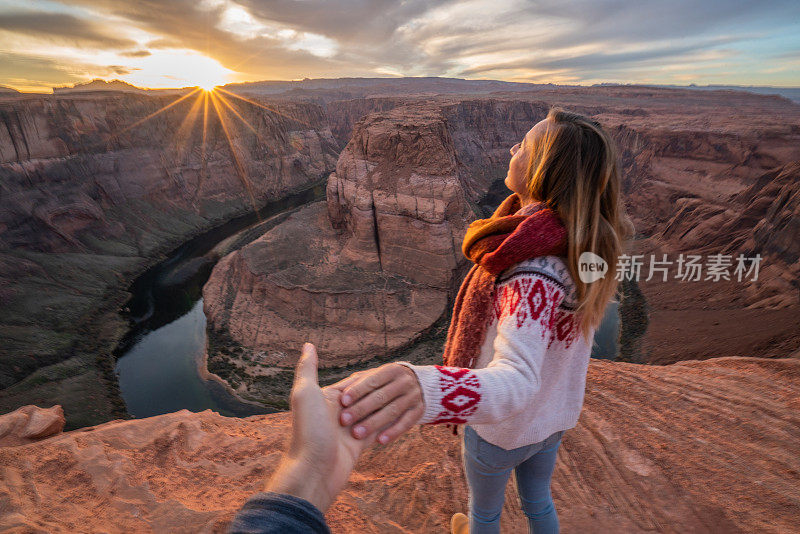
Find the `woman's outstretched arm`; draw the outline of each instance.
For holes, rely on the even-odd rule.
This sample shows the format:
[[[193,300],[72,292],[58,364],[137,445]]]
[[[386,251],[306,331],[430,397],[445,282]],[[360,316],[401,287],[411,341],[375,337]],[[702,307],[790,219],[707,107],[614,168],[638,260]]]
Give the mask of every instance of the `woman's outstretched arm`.
[[[378,440],[383,443],[391,441],[416,424],[464,423],[483,424],[501,421],[527,408],[540,387],[542,361],[552,338],[557,310],[564,296],[563,290],[548,279],[533,273],[521,273],[497,286],[491,321],[497,321],[497,335],[494,340],[494,357],[486,368],[472,369],[433,365],[414,365],[407,362],[397,362],[355,374],[337,385],[343,390],[340,424],[353,426],[352,432],[355,437],[362,437],[379,430]]]

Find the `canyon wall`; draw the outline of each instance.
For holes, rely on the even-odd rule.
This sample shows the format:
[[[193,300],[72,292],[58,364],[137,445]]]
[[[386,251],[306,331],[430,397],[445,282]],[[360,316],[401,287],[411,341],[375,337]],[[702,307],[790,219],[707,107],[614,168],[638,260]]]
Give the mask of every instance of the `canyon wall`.
[[[621,148],[626,205],[639,232],[627,251],[645,261],[638,285],[648,304],[649,322],[638,353],[632,361],[665,364],[681,360],[741,355],[791,354],[800,348],[800,267],[797,263],[796,193],[798,185],[797,163],[800,159],[800,106],[779,97],[762,97],[733,92],[718,92],[713,98],[671,91],[641,95],[645,90],[631,88],[626,94],[626,106],[642,105],[638,114],[606,109],[595,116],[612,132]],[[700,280],[682,280],[677,276],[680,254],[699,256],[703,269]],[[709,278],[708,265],[717,253],[730,262],[729,280]],[[750,267],[757,253],[762,257],[758,269],[739,279],[734,271],[740,254]],[[669,264],[668,280],[655,272],[651,280],[648,267],[665,256]]]
[[[336,100],[324,104],[327,117],[332,132],[341,145],[345,146],[352,137],[353,128],[357,122],[370,113],[389,111],[397,107],[405,105],[418,99],[412,96],[391,98],[387,97],[356,98],[345,100]]]
[[[248,373],[257,376],[275,365],[292,365],[296,350],[307,339],[318,346],[324,365],[338,365],[372,359],[410,343],[442,316],[455,289],[452,283],[466,263],[459,250],[468,223],[474,216],[463,190],[447,124],[436,107],[415,109],[400,108],[384,113],[374,113],[359,123],[328,180],[326,202],[314,203],[296,212],[256,241],[220,260],[204,289],[204,305],[212,337],[229,340],[247,349]]]
[[[585,404],[577,426],[564,433],[551,486],[562,531],[605,533],[784,533],[794,531],[800,511],[800,358],[727,357],[662,366],[639,365],[591,359],[588,371]],[[289,441],[291,416],[285,413],[239,419],[223,417],[211,411],[196,413],[182,411],[134,421],[113,421],[92,428],[64,433],[20,447],[0,447],[0,530],[20,531],[159,532],[224,532],[235,512],[250,495],[262,490]],[[467,493],[460,456],[461,438],[442,426],[416,426],[392,444],[371,446],[357,463],[351,480],[325,515],[334,533],[446,533],[452,513],[466,511]],[[509,483],[501,524],[502,532],[523,532],[527,529],[513,486]]]
[[[514,99],[500,96],[496,98],[489,96],[475,97],[465,96],[457,98],[439,96],[435,98],[414,96],[400,97],[377,97],[329,102],[326,106],[326,113],[333,132],[343,144],[350,140],[353,126],[359,119],[372,113],[389,111],[402,106],[405,110],[426,109],[443,117],[455,152],[462,183],[472,201],[476,202],[486,196],[492,186],[500,178],[504,178],[510,156],[509,148],[521,140],[532,125],[544,118],[549,108],[549,103],[534,99],[529,94],[525,99],[516,94]]]
[[[497,182],[504,177],[509,158],[508,149],[522,138],[531,126],[545,117],[550,106],[559,106],[598,119],[611,133],[619,148],[626,202],[640,234],[648,236],[660,233],[677,212],[676,202],[682,199],[697,199],[702,202],[728,202],[732,196],[743,192],[761,176],[800,158],[800,106],[782,97],[753,95],[745,92],[719,91],[707,93],[683,89],[628,87],[555,88],[542,87],[528,94],[505,93],[477,96],[397,97],[369,98],[327,102],[326,111],[332,129],[343,142],[348,140],[349,127],[361,116],[402,106],[437,104],[446,118],[458,160],[468,177],[464,185],[473,187],[472,195],[476,200],[489,193],[494,185],[500,194],[508,194]]]
[[[522,140],[529,129],[535,124],[545,118],[550,106],[547,102],[536,100],[481,98],[464,99],[456,101],[446,100],[442,102],[442,112],[446,118],[457,156],[462,184],[473,202],[478,203],[491,191],[493,185],[502,191],[499,201],[511,193],[502,182],[505,178],[510,158],[510,148]],[[488,216],[499,205],[498,198],[494,198],[490,206],[482,206],[484,215]]]
[[[322,180],[333,170],[339,148],[318,105],[286,102],[278,109],[266,102],[248,103],[223,93],[213,99],[197,91],[184,98],[110,93],[62,96],[20,96],[0,100],[0,177],[3,201],[0,210],[0,337],[0,402],[0,408],[48,399],[64,403],[64,398],[38,397],[30,392],[66,380],[80,391],[97,393],[96,406],[103,406],[103,392],[91,384],[98,382],[96,361],[106,360],[125,327],[116,310],[126,300],[125,288],[133,276],[189,237],[240,214]],[[31,377],[34,370],[57,364],[54,368]]]

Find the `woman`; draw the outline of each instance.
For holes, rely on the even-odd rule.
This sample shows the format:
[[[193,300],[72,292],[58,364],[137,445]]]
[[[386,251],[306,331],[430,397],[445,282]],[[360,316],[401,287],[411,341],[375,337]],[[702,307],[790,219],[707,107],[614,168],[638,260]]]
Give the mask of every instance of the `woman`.
[[[461,246],[465,256],[475,263],[459,289],[446,343],[443,365],[418,366],[405,362],[390,363],[374,370],[356,373],[335,386],[343,390],[340,424],[352,426],[352,434],[359,439],[379,431],[378,442],[387,443],[415,424],[468,424],[463,433],[462,456],[469,489],[469,517],[456,513],[451,524],[453,531],[474,533],[497,532],[507,481],[512,470],[530,533],[559,532],[559,523],[550,492],[550,480],[562,434],[576,425],[584,399],[585,381],[594,333],[619,283],[611,274],[590,283],[580,281],[578,259],[583,252],[592,251],[613,267],[633,229],[620,200],[620,178],[616,148],[611,138],[596,121],[555,107],[514,146],[505,183],[512,192],[489,218],[473,221]]]

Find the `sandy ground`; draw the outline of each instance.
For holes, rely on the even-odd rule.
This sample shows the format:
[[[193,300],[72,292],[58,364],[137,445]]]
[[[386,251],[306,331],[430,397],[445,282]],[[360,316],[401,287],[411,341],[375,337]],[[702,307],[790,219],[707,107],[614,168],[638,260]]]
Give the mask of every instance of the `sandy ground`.
[[[726,357],[658,366],[592,360],[588,371],[585,405],[577,426],[565,432],[552,481],[552,491],[563,533],[786,533],[796,531],[800,503],[800,359]],[[25,446],[0,448],[0,531],[21,533],[60,532],[222,532],[246,497],[259,490],[274,469],[288,440],[290,414],[283,413],[239,419],[223,417],[209,411],[194,413],[183,411],[140,420],[116,421],[62,434]],[[361,457],[349,484],[326,515],[334,533],[446,533],[452,513],[466,510],[467,494],[460,457],[460,438],[442,426],[419,426],[388,446],[374,446]],[[525,532],[513,484],[508,484],[501,531]]]

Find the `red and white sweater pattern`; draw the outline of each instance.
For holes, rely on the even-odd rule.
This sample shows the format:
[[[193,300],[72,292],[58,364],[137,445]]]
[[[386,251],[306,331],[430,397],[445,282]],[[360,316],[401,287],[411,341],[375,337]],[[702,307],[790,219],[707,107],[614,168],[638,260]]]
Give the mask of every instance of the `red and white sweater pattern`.
[[[485,339],[474,369],[450,367],[441,365],[421,366],[399,361],[414,371],[422,387],[426,410],[419,423],[430,424],[452,423],[461,424],[470,423],[483,438],[504,448],[512,448],[544,439],[553,432],[575,426],[581,408],[590,348],[579,334],[578,317],[574,311],[574,285],[562,259],[554,255],[526,260],[499,275]]]

